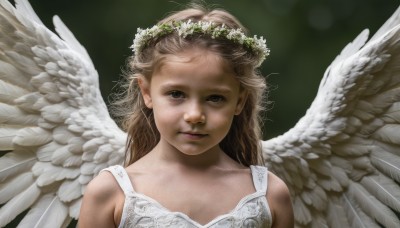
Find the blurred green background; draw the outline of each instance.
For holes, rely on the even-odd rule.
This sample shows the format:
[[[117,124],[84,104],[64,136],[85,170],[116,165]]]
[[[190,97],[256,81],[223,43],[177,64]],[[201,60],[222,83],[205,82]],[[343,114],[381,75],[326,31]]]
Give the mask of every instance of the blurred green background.
[[[205,2],[219,6],[226,9],[232,13],[249,29],[251,34],[265,37],[271,50],[271,54],[262,66],[262,73],[267,76],[271,87],[269,100],[273,102],[268,112],[264,132],[265,139],[281,134],[291,128],[305,112],[315,96],[319,83],[326,68],[345,45],[351,41],[365,28],[369,28],[373,34],[395,10],[400,1],[396,0],[253,0],[245,1],[223,0],[205,0]],[[186,0],[165,1],[161,0],[98,0],[94,1],[84,0],[32,0],[31,3],[35,10],[46,25],[52,28],[52,16],[58,14],[89,53],[99,73],[101,89],[103,96],[107,101],[110,92],[115,91],[116,81],[120,79],[121,70],[124,66],[126,58],[131,54],[129,47],[138,27],[145,28],[150,27],[169,12],[178,10],[190,1]]]
[[[317,91],[318,86],[324,72],[331,62],[346,44],[350,42],[365,28],[369,28],[373,34],[395,10],[399,4],[399,0],[251,0],[245,1],[223,0],[205,0],[205,2],[217,5],[230,11],[249,29],[251,34],[265,37],[271,50],[271,54],[262,66],[262,73],[266,75],[271,88],[268,99],[273,102],[268,112],[264,131],[266,139],[282,134],[294,125],[305,112],[311,103]],[[116,90],[116,82],[120,79],[121,71],[125,64],[125,60],[131,53],[129,48],[138,27],[145,28],[150,27],[169,12],[177,10],[190,1],[184,0],[167,1],[161,0],[42,0],[31,0],[34,9],[46,25],[52,29],[52,16],[58,14],[89,53],[99,73],[101,89],[103,96],[107,102],[110,93]],[[13,223],[9,227],[17,225]]]

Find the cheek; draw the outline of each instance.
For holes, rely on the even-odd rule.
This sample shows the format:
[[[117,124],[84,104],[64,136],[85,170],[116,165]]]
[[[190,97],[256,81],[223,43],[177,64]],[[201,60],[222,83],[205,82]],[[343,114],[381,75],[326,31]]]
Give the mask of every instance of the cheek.
[[[222,134],[226,134],[229,130],[231,126],[233,119],[233,115],[228,115],[224,113],[222,113],[218,115],[209,116],[208,120],[208,125],[212,127],[213,129],[218,131]]]
[[[176,109],[174,109],[166,105],[164,105],[157,103],[156,105],[155,103],[153,110],[155,122],[156,125],[159,130],[167,130],[171,128],[171,124],[173,126],[179,120],[180,116]]]

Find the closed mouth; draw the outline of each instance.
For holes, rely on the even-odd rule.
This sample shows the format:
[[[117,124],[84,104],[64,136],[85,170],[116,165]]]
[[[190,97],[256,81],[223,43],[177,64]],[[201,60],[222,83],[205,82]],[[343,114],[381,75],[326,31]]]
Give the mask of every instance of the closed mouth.
[[[202,138],[208,135],[208,134],[193,132],[181,132],[182,134],[192,138]]]

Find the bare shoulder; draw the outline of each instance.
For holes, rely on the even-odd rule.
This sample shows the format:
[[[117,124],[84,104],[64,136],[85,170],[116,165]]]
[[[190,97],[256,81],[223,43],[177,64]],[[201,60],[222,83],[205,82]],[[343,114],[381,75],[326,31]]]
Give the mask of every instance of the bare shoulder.
[[[83,227],[115,227],[119,217],[116,217],[116,210],[118,207],[118,202],[123,201],[123,193],[119,186],[117,182],[111,173],[107,172],[102,172],[92,180],[88,185],[85,190],[80,212],[78,224],[80,228]]]
[[[290,200],[290,195],[289,190],[287,186],[284,182],[283,180],[282,180],[277,176],[271,172],[268,172],[268,197],[269,195],[275,199],[273,200]]]
[[[267,199],[270,207],[273,220],[273,227],[280,227],[284,228],[289,227],[294,227],[294,219],[292,203],[290,193],[288,188],[284,181],[274,174],[268,171],[268,182]]]
[[[94,197],[99,200],[106,200],[110,197],[111,197],[116,193],[117,193],[120,188],[117,182],[111,173],[109,172],[103,171],[105,172],[102,172],[91,181],[88,185],[85,190],[84,196],[93,197]]]

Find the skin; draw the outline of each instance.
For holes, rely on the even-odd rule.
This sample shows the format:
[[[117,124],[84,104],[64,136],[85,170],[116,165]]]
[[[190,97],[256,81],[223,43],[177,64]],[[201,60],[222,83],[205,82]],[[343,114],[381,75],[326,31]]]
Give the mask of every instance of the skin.
[[[204,225],[220,215],[226,214],[236,207],[239,201],[244,197],[255,192],[250,170],[234,161],[223,152],[219,146],[219,142],[225,137],[229,130],[234,116],[240,114],[246,99],[246,93],[241,90],[239,82],[234,78],[234,74],[219,56],[209,51],[196,48],[192,48],[175,56],[168,56],[165,62],[152,76],[150,82],[143,77],[139,79],[139,84],[146,106],[153,109],[156,125],[160,132],[161,138],[156,147],[144,157],[125,168],[136,191],[154,199],[169,210],[182,212],[198,223]],[[108,172],[102,172],[87,185],[83,200],[78,227],[117,227],[120,221],[125,197],[113,176]],[[267,198],[273,219],[273,227],[293,227],[293,212],[289,192],[284,182],[269,172]]]

